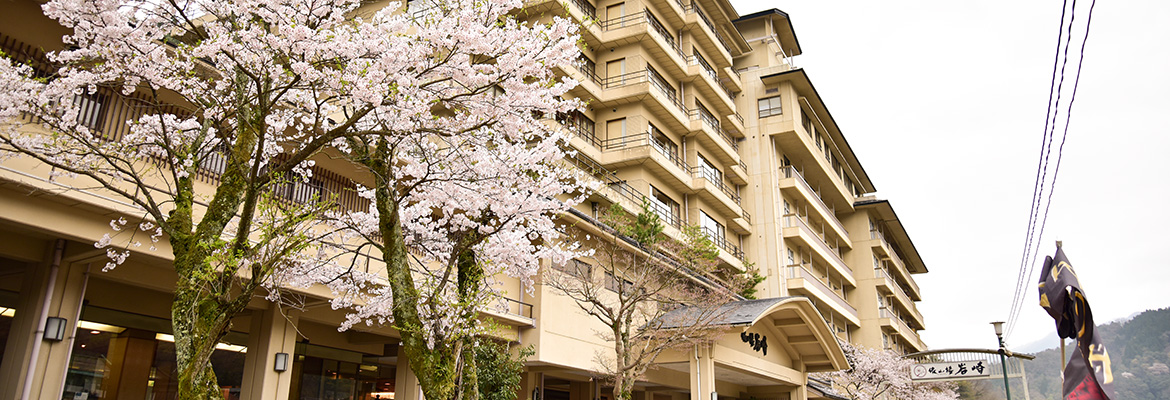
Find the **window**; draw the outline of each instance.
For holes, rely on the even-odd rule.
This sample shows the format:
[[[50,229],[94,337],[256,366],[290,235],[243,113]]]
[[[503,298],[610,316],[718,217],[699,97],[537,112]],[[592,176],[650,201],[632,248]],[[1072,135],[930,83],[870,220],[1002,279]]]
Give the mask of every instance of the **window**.
[[[783,200],[783,215],[787,215],[791,214],[789,202],[787,200]]]
[[[700,154],[698,156],[700,170],[704,177],[705,178],[713,183],[722,183],[722,172]]]
[[[553,263],[553,268],[559,271],[564,272],[579,277],[588,278],[592,276],[592,265],[578,259],[572,259],[562,265]]]
[[[654,212],[668,224],[676,227],[680,225],[679,216],[679,204],[662,192],[651,186],[651,195],[650,202]]]
[[[648,124],[648,129],[652,142],[657,148],[673,160],[678,157],[678,145],[652,124]]]
[[[713,241],[717,243],[721,243],[725,241],[725,231],[724,226],[713,219],[706,213],[700,210],[700,226],[704,233]]]
[[[605,276],[605,285],[606,289],[616,292],[620,292],[625,293],[629,293],[633,290],[635,286],[633,282],[625,279],[620,279],[611,273],[606,271]]]
[[[763,98],[758,100],[758,117],[761,118],[782,114],[781,109],[781,96],[772,96],[774,97]]]
[[[787,256],[788,264],[789,266],[797,264],[795,262],[795,260],[794,253],[792,249],[787,249]]]

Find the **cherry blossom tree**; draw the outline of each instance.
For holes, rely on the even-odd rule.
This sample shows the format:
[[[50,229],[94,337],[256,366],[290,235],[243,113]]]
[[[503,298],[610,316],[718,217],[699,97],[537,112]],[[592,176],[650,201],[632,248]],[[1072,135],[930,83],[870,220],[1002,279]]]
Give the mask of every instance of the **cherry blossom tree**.
[[[111,269],[122,263],[145,239],[170,241],[177,278],[172,315],[181,399],[221,398],[208,358],[234,318],[257,293],[280,301],[284,287],[326,284],[338,294],[334,307],[355,307],[345,328],[354,323],[393,323],[402,333],[407,353],[429,399],[456,398],[454,384],[466,375],[474,383],[474,366],[462,370],[463,339],[475,333],[474,311],[491,299],[493,275],[504,272],[529,283],[542,256],[558,262],[575,249],[541,245],[560,242],[553,215],[576,201],[570,195],[583,189],[571,172],[560,167],[562,136],[547,129],[537,116],[570,110],[578,103],[559,99],[575,83],[554,78],[548,67],[570,61],[577,53],[573,24],[557,18],[546,24],[527,24],[508,15],[522,5],[519,0],[445,0],[413,2],[411,11],[394,2],[378,10],[358,0],[123,1],[119,0],[53,0],[43,4],[44,13],[73,31],[64,38],[66,49],[47,54],[49,65],[16,55],[0,56],[0,157],[26,156],[52,167],[54,177],[70,188],[97,191],[133,206],[95,246],[108,249]],[[363,185],[328,191],[311,184],[317,159],[339,156],[366,170]],[[351,266],[373,246],[385,262],[386,274],[359,272]],[[120,107],[128,112],[94,117],[93,104]],[[368,209],[346,210],[356,203],[349,191],[359,192],[370,204]]]
[[[842,347],[850,363],[850,369],[813,375],[832,381],[834,389],[839,393],[853,400],[899,399],[916,400],[953,400],[958,398],[954,385],[947,382],[915,382],[911,380],[909,372],[914,361],[898,356],[895,352],[871,349],[842,342]]]

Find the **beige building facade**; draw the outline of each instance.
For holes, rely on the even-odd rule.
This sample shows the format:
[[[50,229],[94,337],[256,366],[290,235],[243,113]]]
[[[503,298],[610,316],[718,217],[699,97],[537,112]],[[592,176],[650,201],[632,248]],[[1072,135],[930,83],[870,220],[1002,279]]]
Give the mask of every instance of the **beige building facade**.
[[[730,334],[712,344],[665,353],[634,391],[636,400],[795,400],[824,396],[808,382],[808,373],[848,368],[838,340],[903,352],[926,350],[918,334],[925,324],[915,305],[922,298],[912,275],[928,272],[889,202],[871,196],[875,189],[805,72],[792,66],[801,51],[788,16],[776,9],[742,16],[725,0],[530,0],[528,7],[539,19],[555,12],[582,21],[583,55],[576,64],[556,67],[581,83],[571,94],[587,101],[585,109],[550,120],[571,132],[576,155],[565,161],[587,171],[604,185],[563,219],[600,233],[592,218],[613,203],[635,213],[645,197],[675,237],[684,225],[697,225],[718,245],[721,263],[742,270],[756,268],[764,277],[758,298],[727,305],[737,318],[722,321]],[[137,254],[113,271],[102,272],[106,254],[92,245],[109,231],[109,221],[131,212],[129,205],[95,191],[65,190],[69,181],[49,180],[50,169],[24,158],[0,163],[0,392],[0,399],[174,399],[174,352],[169,315],[175,277],[164,240],[157,251]],[[237,320],[211,360],[228,399],[421,399],[417,381],[401,356],[397,333],[389,327],[361,327],[337,333],[345,313],[329,308],[327,290],[308,290],[302,307],[286,310],[257,298]],[[482,312],[500,327],[494,335],[516,347],[533,346],[518,399],[593,400],[610,397],[595,356],[613,350],[598,334],[599,324],[564,297],[539,284],[529,293],[513,281],[504,281],[505,307]],[[64,31],[42,15],[36,0],[13,0],[0,15],[0,50],[24,61],[43,60],[42,50],[58,49]],[[313,184],[325,190],[351,185],[352,167],[322,159]],[[110,122],[127,110],[98,96],[88,102],[97,130],[124,129]],[[771,352],[747,344],[738,333],[767,336]],[[45,340],[47,324],[63,323],[63,340]],[[213,185],[211,173],[201,181]]]

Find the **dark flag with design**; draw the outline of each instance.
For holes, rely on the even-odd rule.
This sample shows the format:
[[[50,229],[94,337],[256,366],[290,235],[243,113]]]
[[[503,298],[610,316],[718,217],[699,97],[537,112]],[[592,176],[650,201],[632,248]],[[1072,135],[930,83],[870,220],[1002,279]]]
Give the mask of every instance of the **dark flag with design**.
[[[1107,400],[1113,398],[1112,379],[1110,360],[1105,345],[1095,333],[1095,327],[1091,311],[1076,275],[1061,248],[1059,246],[1054,257],[1046,257],[1039,284],[1040,304],[1056,322],[1058,336],[1062,338],[1075,338],[1077,342],[1077,352],[1069,361],[1064,370],[1064,381],[1063,392],[1065,400]]]

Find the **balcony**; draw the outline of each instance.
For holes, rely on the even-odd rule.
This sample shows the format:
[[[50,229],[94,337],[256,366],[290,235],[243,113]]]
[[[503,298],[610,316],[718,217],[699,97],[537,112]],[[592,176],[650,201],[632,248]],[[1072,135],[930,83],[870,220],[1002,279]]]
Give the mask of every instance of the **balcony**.
[[[686,109],[678,98],[677,90],[668,84],[663,77],[651,69],[647,68],[634,72],[606,78],[603,84],[605,90],[601,99],[601,103],[614,105],[638,102],[642,102],[653,112],[669,115],[669,120],[675,121],[683,126],[688,126],[689,120]],[[652,102],[643,102],[646,98],[656,100]]]
[[[686,74],[688,58],[679,46],[677,40],[663,24],[652,14],[645,11],[639,12],[609,19],[598,23],[600,28],[603,33],[598,43],[587,43],[594,48],[606,48],[638,43],[643,43],[646,51],[657,59],[667,61],[664,66],[680,76]],[[654,43],[652,46],[648,41]]]
[[[628,212],[637,213],[641,211],[641,203],[646,196],[640,191],[630,185],[625,181],[618,178],[616,174],[610,171],[594,160],[583,154],[579,153],[574,156],[564,158],[564,162],[581,170],[588,176],[593,178],[598,183],[598,187],[593,193],[612,203],[618,204]]]
[[[689,131],[701,133],[698,137],[702,144],[721,150],[718,155],[722,164],[735,164],[740,163],[741,159],[738,153],[739,147],[738,142],[731,137],[726,131],[722,129],[717,119],[711,114],[698,108],[689,110],[687,114],[689,118]]]
[[[852,286],[856,286],[856,280],[851,269],[841,258],[839,249],[829,246],[819,234],[808,225],[804,218],[797,214],[783,215],[783,223],[782,236],[786,239],[794,239],[812,249],[812,253],[817,255],[833,268]]]
[[[749,179],[747,167],[742,159],[729,168],[728,178],[735,184],[740,185],[745,185],[749,183],[748,178]]]
[[[783,178],[779,182],[779,187],[783,190],[789,193],[796,193],[814,207],[812,207],[825,223],[842,241],[846,247],[852,248],[852,244],[848,232],[842,223],[837,218],[834,210],[828,206],[821,200],[820,196],[804,179],[800,172],[791,166],[782,167]]]
[[[657,174],[664,177],[669,176],[675,178],[668,181],[674,189],[685,193],[691,191],[692,178],[691,173],[692,167],[676,152],[670,151],[658,144],[648,132],[621,137],[608,139],[601,142],[602,154],[602,165],[613,168],[620,168],[632,165],[644,165]],[[652,162],[646,164],[647,159]]]
[[[703,9],[696,2],[692,1],[682,6],[687,14],[687,21],[688,25],[695,24],[700,25],[698,31],[703,33],[694,35],[695,39],[702,46],[711,54],[718,54],[725,62],[720,65],[732,65],[732,57],[730,51],[731,47],[723,36],[716,28],[716,26]]]
[[[718,110],[725,114],[731,114],[735,112],[735,107],[733,95],[729,90],[720,83],[719,77],[715,70],[702,55],[697,52],[688,57],[688,62],[689,68],[688,75],[698,77],[696,80],[700,82],[694,86],[705,98],[710,99],[716,104]]]
[[[833,167],[826,162],[823,151],[816,145],[814,137],[810,135],[806,129],[798,124],[789,116],[763,119],[760,128],[762,132],[771,136],[778,146],[784,149],[786,154],[796,166],[800,167],[803,177],[808,185],[821,194],[821,198],[824,203],[833,205],[834,209],[852,210],[854,199],[853,193],[847,190],[844,184],[834,171]]]
[[[830,305],[836,312],[842,315],[855,325],[860,325],[860,320],[857,310],[844,299],[844,289],[834,290],[826,284],[815,274],[807,270],[804,265],[791,265],[787,267],[788,271],[786,284],[789,290],[818,299],[823,303]]]
[[[874,268],[875,277],[878,278],[877,286],[882,287],[892,293],[897,302],[901,304],[904,309],[908,310],[907,316],[911,318],[915,326],[922,330],[925,327],[923,315],[916,309],[916,303],[909,298],[905,292],[889,274],[885,268]]]
[[[702,228],[704,234],[723,252],[741,262],[745,261],[745,255],[741,248],[727,240],[725,235],[719,233],[707,228]]]
[[[492,316],[497,320],[506,325],[526,327],[533,327],[535,321],[533,317],[533,305],[517,300],[505,297],[500,297],[497,305],[493,307],[487,307],[481,310],[485,314]]]
[[[888,308],[880,308],[879,313],[881,324],[886,330],[896,333],[903,338],[904,342],[912,347],[915,352],[926,350],[926,347],[916,331],[910,328],[896,312]]]
[[[870,230],[870,239],[874,241],[872,248],[885,258],[890,260],[902,282],[905,282],[910,289],[908,293],[911,298],[916,301],[921,301],[920,288],[909,273],[904,263],[898,254],[886,239],[884,234],[878,230]]]

